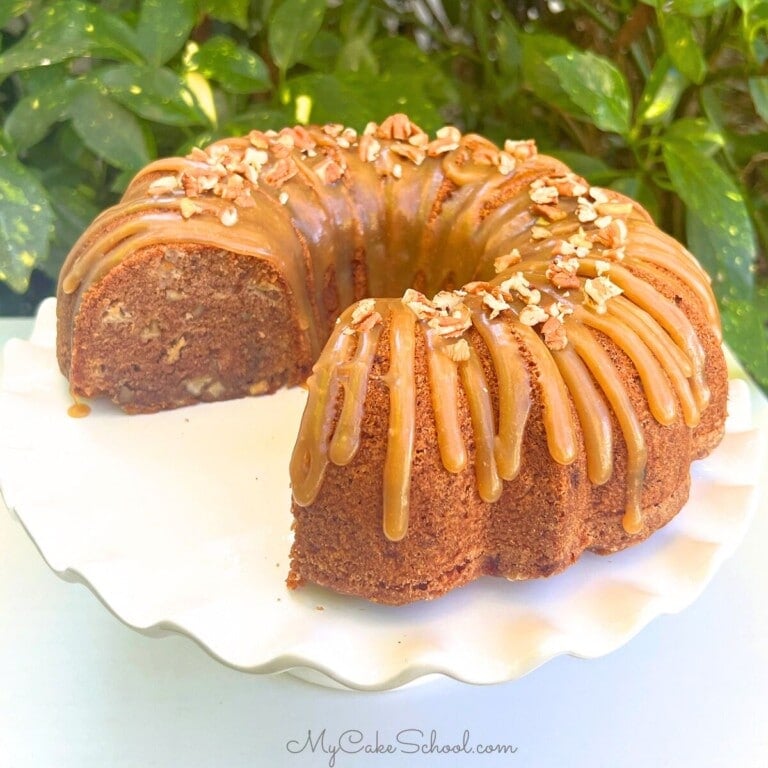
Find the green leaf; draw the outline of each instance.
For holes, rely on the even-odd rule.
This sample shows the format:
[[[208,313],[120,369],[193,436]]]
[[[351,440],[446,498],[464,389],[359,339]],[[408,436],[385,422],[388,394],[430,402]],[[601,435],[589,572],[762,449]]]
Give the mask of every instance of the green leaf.
[[[121,19],[96,5],[76,0],[59,0],[43,7],[31,24],[23,38],[0,56],[0,75],[34,67],[45,66],[61,61],[90,54],[137,62],[143,61],[133,30]]]
[[[148,163],[151,155],[144,133],[136,117],[110,97],[103,94],[94,88],[82,87],[78,91],[72,103],[71,118],[74,129],[86,146],[97,155],[119,169],[130,171],[135,171]]]
[[[295,106],[304,102],[306,115],[295,114],[291,122],[302,120],[315,123],[338,122],[360,128],[368,119],[374,119],[375,113],[371,111],[374,107],[369,94],[356,94],[354,83],[354,73],[345,73],[331,74],[313,73],[289,79],[287,86],[290,100]]]
[[[338,35],[326,29],[321,29],[315,37],[308,49],[302,57],[302,63],[314,70],[320,72],[329,72],[335,69],[343,43]]]
[[[149,63],[158,66],[165,63],[175,55],[184,45],[197,20],[197,0],[175,0],[171,3],[160,0],[143,0],[136,30],[138,41]]]
[[[370,0],[358,0],[358,2],[341,4],[338,28],[342,43],[337,56],[335,68],[340,71],[367,72],[371,77],[375,77],[379,70],[378,63],[372,51],[372,45],[379,27],[378,15],[372,11]],[[318,56],[314,42],[310,49],[310,56]],[[309,64],[306,53],[302,58],[302,63]],[[316,43],[320,36],[319,32],[315,39]]]
[[[55,237],[50,249],[48,258],[38,261],[36,266],[54,279],[57,278],[63,261],[72,245],[101,210],[94,202],[92,191],[82,185],[73,187],[71,184],[67,186],[47,186],[50,202],[55,214]]]
[[[376,79],[363,72],[340,72],[330,75],[315,73],[292,78],[288,82],[289,97],[295,105],[297,99],[309,100],[311,122],[340,122],[362,129],[369,120],[381,120],[393,112],[403,111],[426,130],[435,130],[445,122],[439,108],[453,97],[450,84],[438,66],[413,43],[404,37],[379,39],[373,46],[373,51],[382,69]]]
[[[18,152],[23,152],[42,140],[56,122],[67,119],[69,104],[69,97],[64,80],[49,84],[35,92],[20,99],[6,118],[5,131]]]
[[[682,74],[696,84],[701,84],[704,80],[707,70],[707,64],[701,47],[696,39],[691,21],[683,16],[662,11],[659,15],[661,29],[666,49],[672,61]]]
[[[346,70],[354,72],[365,72],[374,77],[378,70],[377,61],[371,49],[370,41],[362,36],[356,36],[343,43],[338,52],[337,59],[337,69],[340,71]]]
[[[471,14],[470,18],[472,34],[475,42],[475,46],[483,61],[488,60],[491,47],[491,37],[492,21],[490,17],[486,3],[477,1],[471,4]]]
[[[213,19],[227,23],[232,23],[244,30],[248,29],[248,19],[250,4],[250,0],[203,0],[202,5],[202,11],[203,15],[209,16]]]
[[[110,96],[137,115],[162,124],[181,126],[204,125],[208,120],[184,82],[176,73],[167,68],[157,68],[127,64],[119,64],[97,70],[94,74],[96,80],[104,86]]]
[[[688,227],[689,242],[714,279],[724,284],[734,296],[749,297],[754,285],[753,265],[756,257],[756,240],[746,201],[739,187],[720,165],[697,147],[686,142],[666,138],[663,144],[663,156],[673,187],[688,208],[688,215],[695,217],[695,228]]]
[[[363,73],[354,78],[358,95],[370,89],[375,104],[374,110],[380,118],[397,111],[403,111],[426,130],[435,130],[445,124],[445,118],[440,112],[441,108],[447,105],[457,106],[458,97],[455,83],[448,78],[436,59],[425,52],[412,40],[399,36],[380,38],[373,43],[372,50],[379,63],[379,76],[373,81]]]
[[[27,288],[30,274],[37,261],[47,254],[49,240],[52,234],[53,214],[44,189],[34,175],[10,155],[0,153],[0,280],[5,281],[14,291],[23,292]]]
[[[722,131],[705,118],[682,118],[671,123],[665,134],[665,140],[673,142],[695,145],[700,152],[710,156],[725,146],[726,141]]]
[[[628,85],[624,76],[618,68],[607,59],[589,52],[573,52],[565,55],[555,56],[547,59],[546,65],[557,77],[561,86],[573,103],[582,111],[587,114],[595,125],[602,130],[625,134],[629,132],[631,100]]]
[[[563,87],[557,73],[546,63],[551,59],[577,52],[576,48],[567,40],[558,36],[538,33],[527,33],[521,36],[522,52],[522,65],[523,83],[526,88],[545,104],[554,106],[575,116],[588,119],[590,115],[575,105]]]
[[[29,10],[32,5],[32,0],[8,0],[0,6],[0,28],[4,27],[11,20],[20,16]]]
[[[728,5],[731,0],[670,0],[661,4],[661,8],[668,12],[697,18],[710,16],[720,9]]]
[[[756,111],[765,122],[768,123],[768,77],[757,77],[749,79],[749,89]]]
[[[326,0],[283,0],[272,15],[268,31],[268,44],[271,55],[276,65],[282,72],[286,72],[291,66],[300,60],[309,47],[322,25],[326,9]]]
[[[759,295],[752,286],[753,276],[746,257],[733,252],[723,253],[730,248],[730,238],[722,230],[709,228],[696,213],[689,209],[686,216],[686,229],[688,246],[710,273],[721,314],[724,338],[732,350],[748,370],[764,387],[768,386],[768,329],[765,324],[766,316],[758,305]]]
[[[766,337],[765,316],[751,299],[734,299],[720,304],[724,337],[730,348],[743,364],[749,374],[764,387],[768,387],[768,338]]]
[[[766,37],[764,32],[768,27],[768,0],[737,0],[744,13],[742,23],[744,39],[754,59],[759,63],[763,63],[766,58]]]
[[[521,79],[522,58],[523,54],[520,39],[520,32],[512,20],[505,16],[494,26],[493,35],[496,46],[496,59],[498,63],[499,77],[496,84],[500,101],[511,98],[520,87]]]
[[[687,83],[686,79],[676,67],[672,65],[671,58],[663,54],[656,63],[645,85],[637,110],[637,121],[646,124],[655,124],[667,121],[672,117]]]
[[[283,126],[296,122],[295,114],[287,107],[276,108],[267,106],[241,113],[222,126],[223,136],[242,135],[253,129],[265,131],[271,129],[278,130]]]
[[[218,81],[228,92],[247,94],[268,91],[272,85],[268,68],[264,61],[257,55],[244,46],[238,45],[230,38],[222,36],[215,36],[206,41],[192,56],[190,63],[206,78]]]

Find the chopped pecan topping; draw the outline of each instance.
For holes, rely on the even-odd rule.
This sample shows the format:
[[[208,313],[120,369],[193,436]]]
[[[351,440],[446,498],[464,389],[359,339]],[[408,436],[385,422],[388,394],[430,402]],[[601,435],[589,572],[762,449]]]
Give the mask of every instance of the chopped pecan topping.
[[[560,290],[567,290],[580,287],[580,281],[577,276],[577,272],[579,265],[578,259],[574,257],[566,258],[556,256],[550,263],[545,273],[547,278],[554,286]]]
[[[587,194],[588,188],[584,182],[575,173],[571,173],[560,176],[554,177],[547,177],[544,182],[549,186],[555,187],[559,195],[566,197],[573,197],[577,198]]]
[[[530,235],[533,240],[544,240],[550,238],[552,235],[551,230],[544,226],[538,224],[531,227]]]
[[[469,134],[462,137],[461,143],[470,153],[472,162],[478,165],[494,166],[498,167],[500,160],[500,154],[499,150],[493,143],[486,139],[475,134]]]
[[[446,344],[442,347],[442,351],[452,360],[455,362],[462,362],[468,360],[470,357],[470,348],[466,338],[460,338],[452,343]]]
[[[446,139],[458,144],[461,140],[462,136],[460,130],[454,126],[447,125],[449,126],[444,126],[437,130],[435,135],[439,139]]]
[[[322,129],[323,133],[333,138],[338,138],[342,133],[345,127],[341,124],[335,123],[330,123],[323,126]]]
[[[543,179],[539,179],[531,185],[529,193],[530,199],[535,203],[543,205],[550,204],[558,202],[559,194],[557,187],[553,186],[547,185]]]
[[[426,151],[409,143],[397,142],[390,145],[390,151],[398,156],[411,161],[416,165],[421,165],[426,157]]]
[[[606,276],[599,276],[595,278],[585,280],[584,289],[584,301],[585,305],[590,306],[599,314],[605,314],[608,300],[623,293],[622,289],[616,285]]]
[[[419,320],[426,321],[428,326],[443,338],[452,338],[461,336],[471,325],[471,315],[468,307],[464,304],[459,295],[454,298],[449,298],[448,292],[439,292],[433,301],[414,289],[407,289],[402,298],[402,302],[412,310]]]
[[[325,157],[314,169],[319,178],[326,184],[332,184],[336,182],[342,177],[344,170],[335,160],[330,157]]]
[[[499,315],[499,313],[510,308],[509,304],[501,295],[501,293],[497,287],[485,293],[483,297],[483,304],[491,309],[490,318],[493,319]]]
[[[379,125],[376,134],[379,138],[401,141],[407,141],[413,134],[422,132],[420,128],[411,122],[410,118],[406,115],[401,113],[397,113],[385,119],[385,121]]]
[[[578,231],[569,237],[568,243],[575,247],[576,250],[575,255],[580,258],[582,258],[589,254],[593,246],[593,242],[586,234],[583,228],[580,227]]]
[[[439,315],[428,320],[428,326],[444,338],[455,338],[461,336],[472,324],[470,310],[465,304],[461,303],[448,315]]]
[[[365,162],[373,162],[378,158],[381,151],[381,144],[371,133],[364,133],[360,138],[358,146],[358,153],[361,160]]]
[[[516,160],[511,154],[505,151],[500,151],[498,155],[497,168],[500,174],[505,175],[511,174],[516,169]]]
[[[439,311],[450,314],[453,311],[462,303],[462,296],[459,292],[451,291],[440,291],[432,298],[432,303]]]
[[[265,150],[269,148],[269,139],[266,134],[258,130],[252,130],[248,135],[249,142],[254,148]]]
[[[295,163],[289,158],[280,158],[271,166],[263,171],[260,178],[268,185],[276,187],[280,187],[298,173],[298,169]]]
[[[562,321],[559,317],[551,316],[542,325],[541,330],[545,343],[550,349],[557,350],[563,350],[567,345],[568,341],[564,325]]]
[[[532,207],[534,213],[547,219],[551,222],[560,221],[566,218],[568,214],[567,211],[555,204],[534,204]]]
[[[551,317],[542,307],[537,304],[527,304],[520,312],[518,318],[521,323],[528,326],[534,326],[547,321]]]
[[[350,327],[356,331],[361,332],[366,332],[382,321],[382,316],[375,308],[375,300],[371,298],[367,298],[359,301],[353,309],[350,323]]]
[[[235,225],[238,220],[238,213],[236,208],[232,206],[223,209],[218,217],[224,226],[230,227]]]
[[[194,214],[202,213],[204,209],[187,197],[182,197],[179,202],[179,206],[181,214],[184,219],[190,219]]]
[[[498,257],[494,261],[494,269],[497,274],[502,272],[519,263],[522,258],[520,252],[517,248],[513,248],[510,252]]]
[[[537,148],[534,140],[513,140],[507,139],[504,143],[504,151],[509,154],[518,161],[523,162],[537,156]]]
[[[462,291],[469,295],[480,296],[492,289],[493,287],[489,282],[483,281],[472,281],[474,282],[467,283],[462,287]]]
[[[531,285],[522,272],[517,272],[501,283],[500,286],[501,290],[510,294],[515,293],[524,301],[528,304],[538,304],[541,298],[541,294],[539,290],[531,287]]]
[[[609,226],[613,221],[613,217],[608,215],[603,216],[598,216],[594,221],[595,227],[602,230]]]
[[[181,182],[177,176],[169,175],[167,176],[160,177],[151,182],[148,188],[149,195],[158,196],[170,193],[180,188]]]
[[[626,244],[628,233],[628,229],[624,220],[620,219],[612,219],[610,222],[596,232],[590,233],[590,238],[595,242],[609,249],[616,249]]]
[[[461,143],[462,135],[458,128],[454,126],[444,126],[436,131],[436,138],[422,145],[427,155],[431,157],[435,157],[458,149]]]
[[[409,287],[405,292],[401,300],[405,305],[409,307],[420,320],[426,320],[438,315],[439,311],[433,302],[432,302],[423,294]]]
[[[576,216],[581,223],[587,223],[595,221],[598,217],[598,214],[593,203],[585,197],[579,197],[577,200]]]
[[[598,277],[608,273],[610,270],[611,265],[610,262],[603,260],[599,259],[594,262],[596,270]]]

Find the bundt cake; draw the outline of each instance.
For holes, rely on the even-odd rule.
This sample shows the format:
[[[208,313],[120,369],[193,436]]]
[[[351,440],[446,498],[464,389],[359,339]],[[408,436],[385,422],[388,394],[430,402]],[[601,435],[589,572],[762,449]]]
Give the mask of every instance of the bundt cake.
[[[556,159],[539,154],[531,141],[506,141],[502,149],[484,138],[446,126],[431,137],[402,114],[358,132],[335,124],[251,133],[146,166],[129,185],[121,202],[98,217],[75,245],[61,272],[58,295],[58,359],[74,396],[107,396],[128,412],[147,412],[199,402],[267,393],[307,381],[308,399],[290,466],[295,521],[289,587],[306,581],[393,605],[437,596],[484,574],[522,579],[553,574],[573,563],[585,549],[607,554],[642,540],[674,517],[688,497],[691,461],[711,451],[723,434],[727,384],[717,310],[707,276],[690,253],[656,227],[639,204],[610,190],[592,187]]]

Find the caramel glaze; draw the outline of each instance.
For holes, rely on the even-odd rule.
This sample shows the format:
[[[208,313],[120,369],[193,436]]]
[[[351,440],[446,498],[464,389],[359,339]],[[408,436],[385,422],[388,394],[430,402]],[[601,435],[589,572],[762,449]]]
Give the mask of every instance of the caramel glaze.
[[[124,260],[150,246],[195,243],[269,261],[284,273],[316,361],[308,387],[308,402],[289,469],[297,505],[310,506],[320,490],[327,464],[347,465],[359,450],[366,391],[384,327],[389,328],[388,371],[381,379],[389,391],[389,433],[383,477],[383,531],[394,542],[406,536],[416,420],[414,365],[417,335],[423,336],[440,457],[447,472],[458,473],[473,463],[479,497],[492,504],[517,474],[534,387],[539,391],[549,451],[554,461],[567,466],[584,449],[590,482],[601,486],[613,476],[614,419],[627,451],[624,530],[640,534],[646,450],[642,426],[601,339],[607,337],[634,363],[652,414],[660,424],[698,425],[709,398],[703,350],[692,322],[671,297],[658,288],[670,275],[693,294],[718,339],[719,320],[708,278],[690,254],[656,228],[638,205],[615,193],[591,188],[556,160],[538,154],[530,143],[508,142],[502,150],[485,139],[445,128],[432,140],[404,116],[397,115],[359,135],[337,126],[300,128],[227,140],[187,157],[156,161],[135,177],[120,204],[98,218],[72,250],[61,274],[60,290],[78,303],[89,287]],[[401,298],[363,300],[353,278],[355,264],[363,262],[369,296],[399,296],[411,285],[426,293],[463,285],[432,300],[412,289]],[[471,419],[474,454],[471,459],[458,422],[459,390],[463,390]],[[490,361],[498,403],[493,403],[478,346]],[[335,295],[328,299],[328,277],[332,277]],[[334,325],[327,320],[346,307]]]

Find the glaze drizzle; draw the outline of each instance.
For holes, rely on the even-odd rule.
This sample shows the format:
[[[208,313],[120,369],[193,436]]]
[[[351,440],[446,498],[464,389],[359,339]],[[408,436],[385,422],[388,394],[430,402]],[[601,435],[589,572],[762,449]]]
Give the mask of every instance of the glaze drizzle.
[[[133,180],[120,204],[99,217],[72,250],[62,271],[61,289],[79,302],[90,287],[122,261],[148,247],[191,243],[267,260],[284,273],[299,320],[317,360],[308,383],[308,402],[290,466],[294,500],[303,507],[317,499],[328,464],[346,466],[359,452],[367,388],[382,338],[388,338],[390,366],[380,379],[389,392],[388,439],[383,477],[383,531],[394,542],[406,536],[416,420],[414,363],[417,348],[424,348],[441,461],[448,472],[459,473],[472,464],[480,498],[492,504],[521,469],[523,439],[534,398],[540,402],[549,455],[566,467],[585,449],[589,480],[599,486],[613,476],[613,419],[627,450],[627,494],[623,525],[629,535],[642,531],[642,489],[647,454],[640,421],[599,337],[607,336],[635,366],[654,420],[696,427],[709,400],[703,348],[687,315],[658,288],[670,274],[689,289],[719,339],[719,320],[708,278],[690,254],[653,226],[644,210],[619,194],[592,187],[556,160],[538,154],[532,142],[506,142],[502,149],[483,138],[446,126],[432,138],[401,114],[359,133],[338,125],[257,132],[149,165]],[[398,296],[410,285],[403,298],[361,300],[352,276],[354,261],[365,258],[368,288],[373,295]],[[466,402],[476,452],[470,459],[460,425],[460,402]],[[334,275],[336,305],[347,308],[336,323],[325,293],[328,274]],[[489,359],[495,381],[487,381],[484,359]]]

